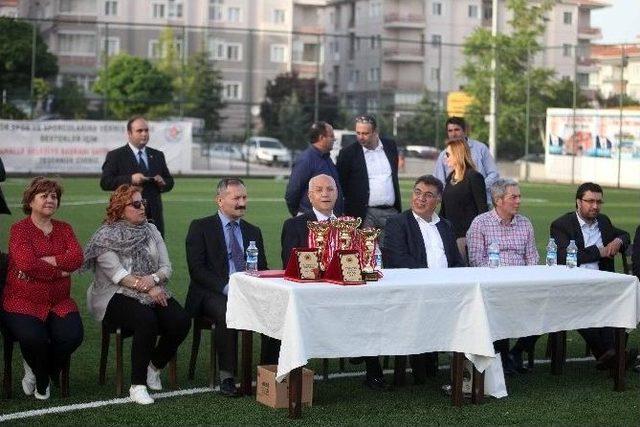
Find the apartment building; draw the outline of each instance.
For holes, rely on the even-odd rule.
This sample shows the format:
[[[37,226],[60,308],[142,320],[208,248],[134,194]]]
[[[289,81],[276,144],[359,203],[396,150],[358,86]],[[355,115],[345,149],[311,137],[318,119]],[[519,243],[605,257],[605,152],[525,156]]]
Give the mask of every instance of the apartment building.
[[[599,90],[602,96],[606,98],[620,94],[621,92],[637,100],[640,100],[640,44],[634,44],[632,45],[594,45],[591,49],[591,58],[598,66],[596,72],[590,74],[590,81],[594,90]]]
[[[206,50],[215,66],[223,75],[223,94],[228,106],[223,113],[225,117],[223,133],[230,135],[240,135],[258,125],[259,111],[258,105],[263,100],[266,83],[280,73],[294,70],[307,77],[315,76],[319,69],[317,62],[323,60],[319,36],[322,30],[320,17],[325,0],[46,0],[22,0],[19,7],[19,17],[53,20],[37,24],[51,51],[58,56],[60,71],[58,79],[73,78],[89,93],[99,69],[105,67],[110,56],[123,52],[152,60],[159,60],[163,55],[161,39],[167,36],[167,27],[172,29],[176,54],[185,61],[195,52]]]
[[[0,0],[0,17],[7,17],[14,18],[18,16],[18,0]]]
[[[466,37],[479,27],[492,28],[492,0],[331,0],[325,9],[325,30],[333,36],[327,38],[325,65],[325,77],[331,91],[341,95],[346,105],[355,111],[373,111],[382,107],[394,110],[412,106],[420,100],[425,89],[443,101],[448,92],[458,90],[465,84],[458,71],[464,62],[462,46]],[[548,47],[533,60],[536,65],[554,69],[558,77],[573,77],[576,67],[578,84],[584,88],[589,88],[589,75],[597,68],[590,57],[591,42],[601,37],[600,29],[591,27],[590,18],[591,10],[608,6],[607,2],[596,0],[559,0],[547,16],[547,29],[539,42]],[[506,7],[506,0],[500,0],[498,30],[507,34],[510,30],[508,23],[512,18]]]

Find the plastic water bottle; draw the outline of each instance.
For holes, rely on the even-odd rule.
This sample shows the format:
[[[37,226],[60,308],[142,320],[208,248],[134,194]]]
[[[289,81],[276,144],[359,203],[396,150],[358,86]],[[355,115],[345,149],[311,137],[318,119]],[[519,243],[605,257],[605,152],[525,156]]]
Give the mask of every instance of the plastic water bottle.
[[[547,246],[546,261],[547,266],[556,266],[557,264],[557,245],[554,238],[550,238]]]
[[[375,268],[376,270],[380,270],[383,268],[382,257],[382,253],[379,247],[377,245],[374,254],[375,264]]]
[[[258,257],[259,251],[256,246],[255,241],[251,241],[246,251],[246,267],[245,272],[248,274],[256,274],[258,270]]]
[[[489,267],[494,268],[496,268],[500,266],[500,251],[499,246],[497,242],[492,242],[489,246],[488,250],[489,266]]]
[[[574,240],[570,240],[570,242],[567,248],[566,261],[566,266],[570,268],[578,267],[577,266],[577,247]]]

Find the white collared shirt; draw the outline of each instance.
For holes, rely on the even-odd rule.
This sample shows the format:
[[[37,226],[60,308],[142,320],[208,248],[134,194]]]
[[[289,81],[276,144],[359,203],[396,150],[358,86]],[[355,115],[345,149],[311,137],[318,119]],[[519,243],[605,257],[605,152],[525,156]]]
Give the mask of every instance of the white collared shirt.
[[[425,248],[427,259],[428,268],[448,268],[448,263],[443,244],[442,238],[436,226],[436,225],[440,220],[439,216],[434,211],[431,221],[427,221],[413,212],[412,212],[418,223],[422,236]]]
[[[371,150],[363,146],[363,151],[368,175],[369,185],[369,197],[368,206],[393,206],[395,202],[395,195],[392,177],[392,169],[383,147],[382,141],[378,138],[378,144],[376,148]]]
[[[329,215],[331,216],[327,216],[323,214],[315,208],[312,207],[312,209],[317,219],[317,221],[324,221],[332,219],[336,219],[336,217],[333,212]]]
[[[594,245],[599,248],[604,247],[600,230],[596,219],[591,224],[587,223],[576,211],[576,215],[582,232],[584,243],[584,248]],[[580,267],[590,269],[599,270],[599,264],[600,263],[596,262],[581,264]]]

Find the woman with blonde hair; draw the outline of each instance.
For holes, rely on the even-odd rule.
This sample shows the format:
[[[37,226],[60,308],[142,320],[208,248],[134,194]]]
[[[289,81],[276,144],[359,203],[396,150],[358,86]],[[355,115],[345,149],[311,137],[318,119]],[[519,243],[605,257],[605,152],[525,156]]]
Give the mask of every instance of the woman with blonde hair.
[[[474,218],[479,214],[488,211],[484,177],[477,171],[468,146],[464,138],[456,138],[446,141],[445,161],[452,172],[446,177],[441,206],[440,216],[449,220],[453,226],[458,248],[465,261],[467,261],[466,250],[466,233]]]

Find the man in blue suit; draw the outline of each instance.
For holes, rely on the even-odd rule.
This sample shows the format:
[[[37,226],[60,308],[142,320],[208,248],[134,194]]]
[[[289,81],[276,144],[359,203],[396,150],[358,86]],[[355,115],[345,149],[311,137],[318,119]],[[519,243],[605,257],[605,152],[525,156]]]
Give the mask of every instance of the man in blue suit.
[[[425,175],[418,178],[414,184],[411,197],[411,209],[391,217],[387,220],[385,237],[383,249],[383,263],[386,268],[424,268],[435,269],[442,268],[463,267],[463,262],[456,244],[456,240],[451,223],[443,218],[439,218],[435,212],[441,197],[443,189],[443,183],[437,178],[431,175]],[[427,353],[409,356],[415,384],[421,384],[425,382],[428,366],[434,363],[437,353]]]

